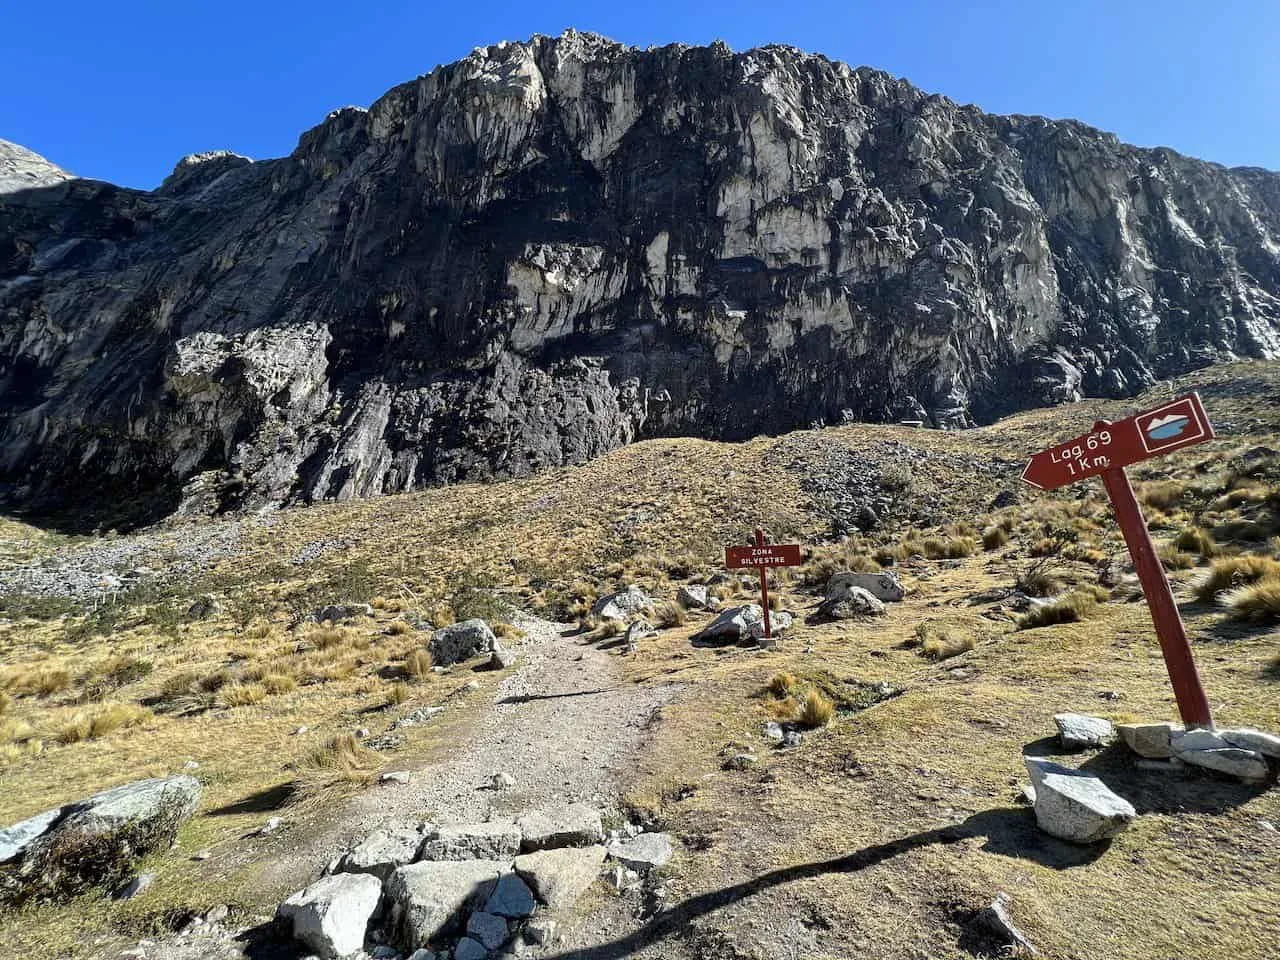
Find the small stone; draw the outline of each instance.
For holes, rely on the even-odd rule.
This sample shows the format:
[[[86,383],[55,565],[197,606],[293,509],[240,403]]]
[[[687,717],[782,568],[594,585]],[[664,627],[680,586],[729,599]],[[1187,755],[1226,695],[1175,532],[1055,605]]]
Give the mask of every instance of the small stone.
[[[766,722],[763,728],[763,736],[769,740],[780,743],[784,737],[784,731],[780,724],[773,722]]]
[[[674,854],[674,847],[671,836],[665,833],[646,833],[627,841],[610,844],[607,849],[609,856],[629,868],[643,872],[662,867],[669,863]]]
[[[230,909],[228,905],[224,904],[219,904],[210,908],[203,916],[205,922],[211,924],[219,923],[226,919],[230,913]]]
[[[371,734],[370,728],[364,727],[360,727],[355,729],[354,736],[359,739],[367,739]]]
[[[1060,743],[1065,749],[1075,749],[1104,746],[1114,737],[1114,728],[1111,722],[1105,719],[1072,713],[1062,713],[1054,715],[1053,719],[1057,727]]]
[[[722,765],[723,769],[728,770],[745,771],[758,764],[759,759],[755,754],[747,753],[736,753],[727,758]]]
[[[266,836],[272,835],[282,827],[283,823],[283,819],[278,816],[272,816],[258,831],[259,835]]]
[[[781,745],[784,748],[794,748],[800,746],[803,740],[803,734],[796,730],[785,730]]]
[[[492,790],[499,791],[509,789],[515,786],[515,779],[505,772],[498,772],[493,775],[490,784]]]
[[[1260,829],[1267,832],[1277,832],[1277,828],[1276,825],[1269,821],[1265,820],[1260,820],[1256,823]]]
[[[293,731],[293,735],[297,736],[304,734],[308,732],[308,727],[305,725],[300,725]]]
[[[499,879],[493,893],[483,907],[486,912],[500,916],[511,918],[523,918],[532,915],[535,909],[534,897],[528,886],[516,873],[505,873]]]
[[[487,663],[487,669],[494,670],[501,670],[509,668],[515,664],[517,656],[513,651],[502,648],[496,648],[491,652],[489,661]]]
[[[526,924],[523,930],[523,937],[527,942],[537,945],[549,945],[554,941],[558,924],[553,918],[539,918]]]
[[[116,895],[116,900],[129,900],[145,892],[155,882],[155,873],[145,872],[135,877],[127,886]]]
[[[1038,825],[1047,833],[1060,839],[1083,844],[1095,843],[1112,837],[1126,829],[1136,816],[1136,811],[1130,803],[1110,790],[1099,778],[1080,770],[1076,770],[1034,757],[1023,757],[1035,791],[1035,812]]]
[[[208,849],[204,849],[194,853],[191,860],[200,861],[204,861],[210,859],[212,856],[212,851]]]
[[[975,922],[1004,941],[1006,945],[1013,948],[1018,956],[1038,956],[1039,952],[1024,933],[1014,924],[1010,911],[1010,898],[1006,893],[999,893],[989,906],[979,913]]]
[[[1153,759],[1165,759],[1172,756],[1171,739],[1173,732],[1182,730],[1170,723],[1152,723],[1150,724],[1121,724],[1116,726],[1117,733],[1130,750],[1142,757]]]
[[[184,769],[191,771],[200,769],[200,763],[194,760],[187,760],[184,765]]]
[[[488,950],[478,941],[469,937],[465,937],[459,941],[454,950],[454,960],[485,960],[489,955]]]
[[[392,771],[381,774],[378,781],[383,784],[394,785],[405,785],[411,782],[412,777],[410,771]]]
[[[487,912],[479,911],[471,915],[467,927],[467,933],[490,950],[497,950],[506,941],[508,933],[507,923],[503,918]]]

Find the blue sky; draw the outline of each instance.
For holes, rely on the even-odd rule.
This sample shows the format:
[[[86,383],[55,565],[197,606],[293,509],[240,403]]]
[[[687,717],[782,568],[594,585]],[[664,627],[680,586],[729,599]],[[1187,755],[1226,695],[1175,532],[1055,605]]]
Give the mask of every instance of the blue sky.
[[[1142,146],[1162,145],[1218,162],[1280,168],[1280,3],[1275,0],[845,0],[647,0],[641,3],[489,0],[341,3],[330,0],[219,0],[0,2],[0,137],[26,145],[77,174],[144,188],[156,186],[185,153],[227,148],[260,159],[289,153],[302,133],[339,105],[367,105],[391,86],[465,55],[475,46],[575,27],[635,45],[724,40],[736,50],[778,41],[904,76],[924,89],[998,113],[1016,112],[1078,118]]]

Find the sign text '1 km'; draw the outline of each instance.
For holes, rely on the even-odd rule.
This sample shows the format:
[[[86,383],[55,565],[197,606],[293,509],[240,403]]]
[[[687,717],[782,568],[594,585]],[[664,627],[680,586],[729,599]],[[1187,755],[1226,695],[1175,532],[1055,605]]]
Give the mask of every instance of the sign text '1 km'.
[[[1212,726],[1210,709],[1193,659],[1184,626],[1124,466],[1214,438],[1214,432],[1198,395],[1193,393],[1161,406],[1117,422],[1099,421],[1090,432],[1035,454],[1024,469],[1021,479],[1042,490],[1050,490],[1097,475],[1102,478],[1146,596],[1183,721],[1188,726]]]

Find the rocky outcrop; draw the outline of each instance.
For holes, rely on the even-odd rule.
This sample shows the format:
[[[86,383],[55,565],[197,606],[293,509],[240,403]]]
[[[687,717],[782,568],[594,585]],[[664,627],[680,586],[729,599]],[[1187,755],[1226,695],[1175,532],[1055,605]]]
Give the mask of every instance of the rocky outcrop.
[[[152,193],[72,178],[19,148],[0,149],[0,498],[6,506],[81,525],[399,491],[413,486],[517,475],[589,458],[644,436],[691,434],[731,440],[821,422],[907,418],[954,427],[1020,407],[1089,395],[1126,396],[1168,375],[1224,358],[1280,356],[1280,175],[1193,161],[1166,149],[1140,150],[1076,122],[987,115],[878,72],[775,46],[735,54],[723,45],[635,50],[592,36],[573,33],[490,47],[390,91],[367,110],[343,108],[303,135],[290,157],[257,163],[225,152],[189,157]]]

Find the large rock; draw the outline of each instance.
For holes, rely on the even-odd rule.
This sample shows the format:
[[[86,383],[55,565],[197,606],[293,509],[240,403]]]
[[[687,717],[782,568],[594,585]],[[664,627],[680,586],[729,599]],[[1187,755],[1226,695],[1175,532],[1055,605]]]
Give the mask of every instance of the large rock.
[[[1136,811],[1130,803],[1110,790],[1100,779],[1086,772],[1069,768],[1039,758],[1023,757],[1035,791],[1034,808],[1038,826],[1047,833],[1057,838],[1081,844],[1096,843],[1113,837],[1127,828],[1136,816]]]
[[[1164,149],[1137,149],[1072,120],[993,116],[888,75],[776,45],[735,53],[722,44],[639,49],[571,32],[481,48],[360,108],[338,109],[300,137],[289,156],[257,162],[219,152],[186,158],[154,192],[73,179],[12,144],[0,150],[0,189],[0,451],[0,504],[93,524],[109,515],[137,522],[169,514],[386,494],[420,485],[482,480],[580,462],[644,437],[690,435],[735,439],[805,427],[814,419],[923,420],[936,427],[992,419],[1006,411],[1095,396],[1122,397],[1217,359],[1280,354],[1279,192],[1276,172],[1203,163]]]
[[[381,899],[382,885],[376,877],[366,874],[341,873],[326,877],[288,898],[278,909],[278,916],[291,922],[293,936],[325,960],[348,957],[362,949],[368,924]]]
[[[1184,763],[1225,774],[1249,782],[1261,782],[1268,777],[1268,765],[1263,755],[1256,751],[1227,746],[1219,748],[1203,748],[1178,750],[1175,754],[1176,758]]]
[[[638,585],[630,585],[623,590],[600,598],[591,607],[590,614],[597,619],[604,620],[626,621],[652,605],[652,600]]]
[[[1106,719],[1071,713],[1054,714],[1053,720],[1058,730],[1059,741],[1065,749],[1077,749],[1103,746],[1111,742],[1115,734],[1113,724]]]
[[[492,894],[500,877],[511,869],[509,863],[479,860],[420,862],[396,868],[386,883],[385,892],[392,914],[392,923],[398,930],[403,946],[410,950],[423,946],[440,936],[459,931],[463,926],[469,911],[480,907]]]
[[[404,828],[393,830],[379,830],[369,835],[341,859],[338,869],[350,873],[367,873],[385,881],[396,867],[412,862],[417,858],[424,843],[424,835],[416,830]]]
[[[764,626],[762,608],[757,603],[725,609],[708,625],[690,638],[692,642],[715,645],[738,643],[764,638]],[[771,611],[770,620],[773,634],[777,635],[789,629],[794,621],[792,615],[784,611]]]
[[[591,847],[550,849],[522,855],[515,860],[515,869],[530,886],[540,900],[554,910],[562,910],[572,906],[599,875],[606,853],[604,846],[596,845]]]
[[[517,821],[523,836],[523,850],[529,852],[552,848],[598,844],[603,840],[602,818],[599,810],[585,803],[572,803],[567,805],[547,807],[528,812]]]
[[[860,572],[842,572],[833,575],[828,581],[825,594],[828,598],[838,595],[847,587],[852,586],[866,591],[881,602],[897,602],[903,600],[905,593],[904,587],[894,574],[889,572],[870,573]]]
[[[524,918],[533,915],[536,906],[534,897],[527,884],[516,873],[508,873],[500,877],[493,892],[484,906],[485,912],[512,919]]]
[[[828,593],[818,608],[818,615],[830,619],[841,620],[868,617],[884,616],[887,612],[883,602],[866,589],[849,583],[842,583]]]
[[[1171,736],[1174,730],[1182,730],[1169,722],[1144,724],[1121,724],[1116,726],[1116,730],[1123,741],[1132,751],[1142,757],[1150,759],[1166,759],[1172,757]]]
[[[476,860],[504,860],[516,856],[521,850],[521,829],[512,821],[494,821],[474,824],[445,825],[438,828],[435,836],[429,839],[422,845],[420,857],[424,860],[445,861]]]
[[[429,649],[435,666],[448,666],[468,659],[480,653],[490,653],[498,647],[497,640],[487,623],[480,619],[471,619],[442,628],[434,632],[429,642]]]
[[[607,847],[608,855],[630,869],[642,872],[665,866],[674,856],[674,848],[670,835],[663,833],[643,833],[633,838],[610,843]]]
[[[171,844],[180,826],[193,815],[202,792],[199,782],[188,775],[170,778],[143,780],[121,786],[9,827],[0,843],[5,858],[0,861],[0,901],[17,903],[30,899],[57,899],[73,895],[95,885],[119,886],[126,882],[138,858]]]

